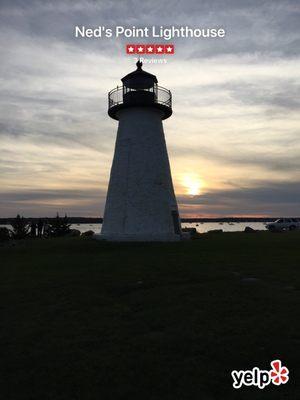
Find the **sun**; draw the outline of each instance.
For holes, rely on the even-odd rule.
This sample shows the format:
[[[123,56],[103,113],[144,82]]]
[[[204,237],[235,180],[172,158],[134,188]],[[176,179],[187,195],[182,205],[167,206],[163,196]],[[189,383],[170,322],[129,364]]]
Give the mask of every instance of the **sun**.
[[[186,188],[187,194],[192,195],[199,195],[203,186],[203,181],[195,174],[185,174],[183,177],[182,182],[184,187]]]

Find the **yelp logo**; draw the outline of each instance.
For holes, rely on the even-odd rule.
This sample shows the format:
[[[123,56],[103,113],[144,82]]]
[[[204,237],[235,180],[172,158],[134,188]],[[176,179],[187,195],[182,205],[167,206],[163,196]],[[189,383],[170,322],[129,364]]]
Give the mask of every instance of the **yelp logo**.
[[[271,379],[273,384],[278,385],[286,383],[289,379],[289,371],[286,367],[281,365],[281,361],[279,360],[275,360],[271,362],[272,370],[270,371]]]
[[[289,371],[287,367],[283,366],[280,360],[275,360],[270,363],[272,368],[271,370],[262,370],[255,366],[252,370],[234,370],[230,373],[233,379],[233,387],[238,390],[242,385],[249,386],[256,386],[260,389],[262,389],[266,386],[272,383],[278,386],[287,383],[289,379]]]

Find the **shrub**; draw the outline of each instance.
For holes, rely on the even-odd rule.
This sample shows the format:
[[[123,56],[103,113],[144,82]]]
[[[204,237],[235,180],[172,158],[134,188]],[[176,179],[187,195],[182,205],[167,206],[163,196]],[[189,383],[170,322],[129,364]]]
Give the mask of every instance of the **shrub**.
[[[57,215],[55,219],[50,224],[50,235],[56,237],[67,235],[70,231],[70,227],[71,225],[68,220],[67,216],[66,214],[64,218],[59,217],[59,216],[58,212]]]
[[[13,220],[11,224],[13,229],[12,230],[12,237],[15,239],[22,239],[27,237],[29,233],[29,225],[24,218],[19,215],[17,215],[17,217]]]
[[[10,238],[10,232],[8,228],[4,227],[0,227],[0,242],[8,241]]]

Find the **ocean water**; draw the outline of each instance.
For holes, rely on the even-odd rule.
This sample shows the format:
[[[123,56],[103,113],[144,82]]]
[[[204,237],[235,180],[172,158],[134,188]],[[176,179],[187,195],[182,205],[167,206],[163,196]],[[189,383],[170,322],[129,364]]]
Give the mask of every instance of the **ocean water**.
[[[182,223],[182,227],[190,227],[195,228],[200,233],[204,233],[210,230],[221,229],[225,232],[244,231],[245,227],[248,226],[256,230],[266,230],[265,223],[261,222],[238,222],[232,223],[206,222],[202,222],[204,223],[198,222],[200,223]],[[81,232],[84,232],[90,230],[94,231],[96,233],[100,233],[102,224],[99,223],[95,224],[72,224],[71,227],[73,229],[77,229]],[[9,225],[0,225],[1,226],[6,226],[8,229],[12,227]]]
[[[250,223],[244,222],[228,223],[208,222],[203,223],[182,223],[182,227],[191,227],[196,228],[199,233],[204,233],[210,230],[221,229],[225,232],[244,231],[245,227],[248,226],[256,230],[266,230],[265,223],[259,222],[248,222]],[[92,230],[96,233],[100,233],[102,224],[72,224],[72,229],[77,229],[83,232],[88,230]]]

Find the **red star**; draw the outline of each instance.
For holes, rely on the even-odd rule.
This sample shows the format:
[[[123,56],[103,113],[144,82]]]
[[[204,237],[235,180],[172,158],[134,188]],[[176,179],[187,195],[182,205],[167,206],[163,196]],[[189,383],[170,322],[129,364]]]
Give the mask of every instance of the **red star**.
[[[164,54],[164,45],[159,45],[161,44],[155,46],[155,53],[158,54]]]
[[[165,50],[165,54],[174,54],[174,46],[173,44],[169,44],[164,46]]]
[[[155,45],[151,44],[150,44],[146,46],[146,54],[154,54],[155,52]]]
[[[136,53],[139,54],[144,54],[146,50],[146,46],[144,45],[139,44],[137,45],[136,46]]]
[[[136,52],[136,46],[132,44],[127,44],[126,47],[126,53],[129,54],[135,54]]]

